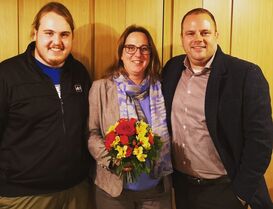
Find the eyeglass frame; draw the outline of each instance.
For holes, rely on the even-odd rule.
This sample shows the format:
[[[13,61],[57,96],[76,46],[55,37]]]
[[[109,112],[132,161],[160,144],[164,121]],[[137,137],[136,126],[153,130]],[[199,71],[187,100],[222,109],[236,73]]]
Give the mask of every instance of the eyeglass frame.
[[[141,54],[144,55],[150,55],[152,53],[151,46],[147,45],[144,45],[146,44],[140,46],[140,47],[135,46],[137,45],[131,44],[126,44],[122,47],[124,48],[126,53],[132,55],[136,53],[139,48]],[[146,52],[149,52],[147,53],[143,53],[142,51],[142,47],[148,47],[146,48],[150,50]],[[128,46],[133,47],[135,48],[134,52],[128,52],[128,47],[130,47]]]

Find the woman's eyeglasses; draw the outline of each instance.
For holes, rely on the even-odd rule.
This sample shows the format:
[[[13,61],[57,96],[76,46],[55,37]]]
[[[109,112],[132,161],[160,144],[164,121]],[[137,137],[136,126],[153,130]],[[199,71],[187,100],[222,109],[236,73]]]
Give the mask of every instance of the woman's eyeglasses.
[[[147,55],[151,53],[151,50],[150,46],[146,45],[141,45],[143,46],[138,47],[132,44],[126,44],[128,45],[124,45],[125,52],[132,55],[135,54],[138,49],[139,49],[141,54],[143,55]]]

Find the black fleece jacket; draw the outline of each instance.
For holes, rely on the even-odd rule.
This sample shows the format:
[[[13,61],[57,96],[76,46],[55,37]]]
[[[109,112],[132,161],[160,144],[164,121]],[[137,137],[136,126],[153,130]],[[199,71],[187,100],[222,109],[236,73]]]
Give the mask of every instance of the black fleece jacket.
[[[90,87],[90,81],[89,76],[84,66],[70,55],[62,68],[61,79],[61,100],[50,78],[44,74],[35,62],[35,58],[32,55],[36,43],[32,42],[24,53],[4,61],[0,65],[0,196],[5,196],[9,197],[42,194],[63,190],[71,187],[77,184],[87,177],[90,163],[87,145],[88,92]]]

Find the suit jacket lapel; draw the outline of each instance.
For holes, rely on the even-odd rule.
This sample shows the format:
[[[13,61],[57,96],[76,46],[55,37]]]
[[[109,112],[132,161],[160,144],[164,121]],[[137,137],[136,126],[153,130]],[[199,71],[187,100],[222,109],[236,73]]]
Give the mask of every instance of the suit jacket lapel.
[[[219,142],[217,138],[217,117],[219,106],[219,101],[221,93],[221,85],[225,84],[226,74],[226,69],[222,60],[224,59],[222,59],[224,55],[219,46],[218,47],[218,48],[214,59],[211,67],[211,71],[207,86],[206,92],[205,105],[205,111],[206,121],[209,132],[216,147],[217,148],[219,148]]]

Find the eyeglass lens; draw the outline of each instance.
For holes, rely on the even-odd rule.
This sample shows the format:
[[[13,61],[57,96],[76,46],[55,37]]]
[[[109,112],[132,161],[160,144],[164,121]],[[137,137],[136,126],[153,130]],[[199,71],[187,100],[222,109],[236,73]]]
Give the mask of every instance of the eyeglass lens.
[[[141,54],[147,55],[145,54],[150,54],[151,51],[149,46],[147,45],[143,45],[139,47],[136,46],[131,44],[126,45],[124,46],[125,50],[128,54],[132,54],[136,53],[137,49],[139,49]]]

